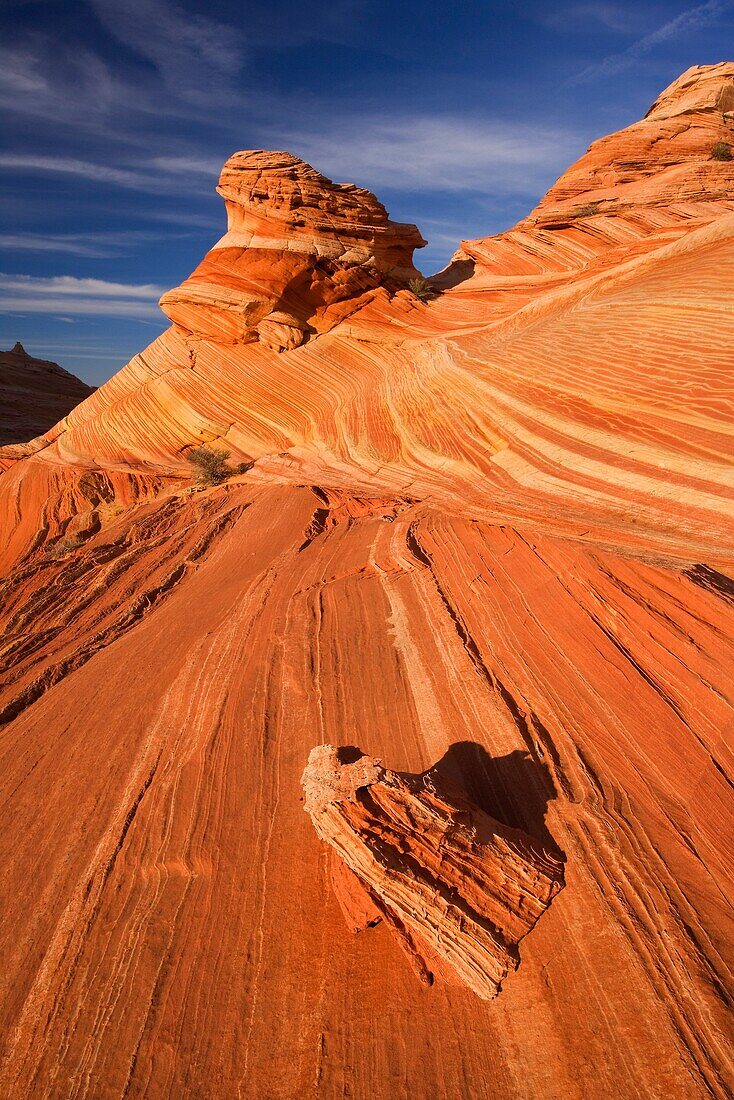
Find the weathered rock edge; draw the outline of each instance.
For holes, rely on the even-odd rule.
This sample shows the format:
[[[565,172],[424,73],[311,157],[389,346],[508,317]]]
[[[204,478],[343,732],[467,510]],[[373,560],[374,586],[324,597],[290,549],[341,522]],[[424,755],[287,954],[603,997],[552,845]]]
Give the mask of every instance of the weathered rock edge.
[[[319,837],[330,845],[341,861],[335,861],[331,880],[348,924],[354,932],[385,920],[425,984],[431,985],[436,974],[466,985],[485,1001],[496,997],[509,970],[519,966],[518,946],[564,885],[563,859],[522,831],[501,824],[464,797],[461,791],[429,771],[422,775],[391,772],[375,759],[354,750],[323,745],[312,749],[302,780],[306,806]]]

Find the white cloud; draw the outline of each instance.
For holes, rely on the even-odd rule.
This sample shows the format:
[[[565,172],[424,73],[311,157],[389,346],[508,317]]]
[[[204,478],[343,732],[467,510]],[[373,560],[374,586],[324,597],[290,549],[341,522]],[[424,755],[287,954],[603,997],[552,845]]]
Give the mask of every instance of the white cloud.
[[[138,319],[142,317],[161,317],[160,309],[148,304],[123,301],[78,298],[71,302],[62,298],[50,298],[44,299],[29,297],[12,297],[4,298],[0,297],[0,313],[22,315],[30,313],[55,314],[63,310],[86,315],[97,315],[123,317]]]
[[[91,278],[79,278],[72,276],[37,277],[26,275],[12,275],[0,272],[0,291],[32,289],[33,293],[42,294],[51,293],[55,294],[86,295],[141,298],[149,298],[163,294],[165,289],[151,284],[126,284]]]
[[[152,316],[162,319],[156,301],[166,289],[152,284],[126,284],[90,278],[78,278],[71,276],[40,277],[0,273],[0,313],[80,314],[134,317]]]
[[[611,55],[583,70],[567,83],[575,84],[615,74],[628,68],[663,44],[677,38],[686,33],[693,32],[714,22],[727,11],[734,7],[734,0],[707,0],[707,2],[687,9],[663,24],[652,32],[639,39],[625,50]]]
[[[25,314],[31,313],[54,314],[64,311],[88,315],[121,316],[137,319],[141,317],[162,317],[158,307],[147,303],[111,299],[107,300],[79,298],[75,300],[48,297],[44,298],[16,296],[3,297],[0,294],[0,313]]]
[[[115,254],[108,248],[100,247],[92,242],[87,242],[83,235],[37,235],[30,233],[2,233],[0,237],[0,248],[10,252],[42,252],[63,253],[88,258],[104,258]]]

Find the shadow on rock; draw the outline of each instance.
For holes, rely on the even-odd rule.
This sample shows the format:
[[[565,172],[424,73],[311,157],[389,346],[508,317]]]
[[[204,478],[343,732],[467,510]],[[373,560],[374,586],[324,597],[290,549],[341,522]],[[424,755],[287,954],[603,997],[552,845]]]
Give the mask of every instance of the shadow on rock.
[[[461,789],[467,798],[491,817],[510,827],[522,829],[531,836],[558,853],[559,849],[546,825],[547,806],[557,796],[548,768],[524,750],[516,750],[501,757],[491,757],[483,746],[475,742],[465,741],[453,744],[441,759],[423,774],[451,783]]]
[[[431,287],[438,291],[443,291],[451,289],[472,278],[475,270],[475,262],[471,259],[453,261],[442,271],[431,277],[429,281]]]

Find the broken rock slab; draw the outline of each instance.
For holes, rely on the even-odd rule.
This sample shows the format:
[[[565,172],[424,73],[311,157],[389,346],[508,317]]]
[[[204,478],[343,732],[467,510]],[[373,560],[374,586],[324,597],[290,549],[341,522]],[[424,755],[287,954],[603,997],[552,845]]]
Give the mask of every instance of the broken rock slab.
[[[383,920],[391,928],[424,984],[432,984],[435,975],[463,983],[486,1001],[496,996],[507,973],[519,964],[518,946],[564,885],[563,858],[520,830],[501,824],[467,799],[461,790],[430,772],[420,775],[394,772],[358,750],[323,745],[312,749],[302,780],[307,810],[319,836],[333,848],[332,883],[349,928],[355,932]]]

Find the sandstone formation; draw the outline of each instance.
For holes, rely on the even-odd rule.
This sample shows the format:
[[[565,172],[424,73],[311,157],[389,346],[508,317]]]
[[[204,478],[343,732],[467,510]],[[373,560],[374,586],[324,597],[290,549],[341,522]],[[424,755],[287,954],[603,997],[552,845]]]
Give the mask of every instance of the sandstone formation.
[[[517,944],[528,933],[563,885],[562,860],[534,843],[529,835],[498,823],[431,772],[421,776],[399,775],[384,768],[378,760],[326,745],[312,749],[302,781],[306,808],[320,837],[334,848],[350,873],[351,884],[337,871],[337,894],[350,924],[359,907],[354,904],[355,895],[363,902],[362,926],[374,925],[381,917],[391,927],[422,981],[430,986],[436,970],[464,983],[485,1001],[496,996],[508,971],[519,963]]]
[[[594,144],[521,225],[498,237],[463,243],[426,304],[403,286],[418,232],[393,226],[368,193],[334,186],[287,154],[238,154],[222,176],[231,232],[166,304],[173,326],[42,438],[0,451],[0,654],[0,1036],[0,1094],[10,1097],[280,1098],[598,1100],[727,1100],[734,1088],[731,1042],[733,905],[731,873],[734,568],[732,446],[734,163],[711,157],[715,142],[732,144],[734,64],[692,69],[665,91],[644,120]],[[521,964],[486,1003],[456,977],[457,932],[450,965],[429,990],[406,967],[385,908],[317,836],[299,798],[304,761],[317,743],[361,748],[388,763],[406,787],[436,765],[484,815],[532,837],[535,851],[565,854],[565,886],[520,944]],[[201,443],[225,447],[252,469],[208,490],[193,486],[185,453]],[[404,855],[421,841],[408,823]],[[425,947],[423,970],[441,962]]]
[[[0,352],[0,445],[20,443],[30,440],[46,431],[64,417],[78,404],[93,393],[93,389],[55,363],[31,357],[17,341],[11,350]]]
[[[426,244],[414,226],[390,222],[382,204],[370,192],[350,184],[336,185],[298,158],[286,153],[257,150],[237,153],[224,165],[218,188],[227,209],[228,231],[183,286],[162,296],[161,306],[169,317],[181,327],[217,341],[234,344],[258,341],[279,352],[300,346],[309,334],[325,332],[365,302],[370,292],[382,284],[401,286],[418,273],[412,262],[413,250]]]
[[[389,247],[364,247],[375,259],[364,267],[299,249],[336,253],[349,247],[348,228],[375,236],[385,213],[366,192],[326,188],[323,205],[344,215],[314,216],[317,174],[285,154],[254,155],[266,181],[255,185],[258,168],[223,172],[229,211],[242,198],[236,249],[221,240],[194,275],[163,301],[176,323],[47,437],[43,462],[186,472],[185,451],[194,444],[222,441],[238,461],[256,460],[289,479],[434,500],[446,509],[478,518],[537,525],[602,545],[645,550],[676,560],[720,559],[732,542],[728,390],[732,322],[728,291],[733,275],[734,163],[711,159],[714,141],[727,137],[734,147],[734,121],[728,107],[733,67],[724,65],[690,72],[662,96],[650,117],[594,145],[516,230],[479,242],[466,242],[437,284],[448,289],[427,306],[393,284],[366,289]],[[273,348],[288,345],[342,317],[330,331],[280,355],[253,339],[259,324]],[[267,241],[278,242],[295,219],[294,248],[262,248]],[[600,180],[625,198],[606,214]],[[392,243],[421,240],[403,227]],[[240,154],[228,163],[250,165],[253,154]],[[400,263],[407,265],[411,248],[402,247]]]

